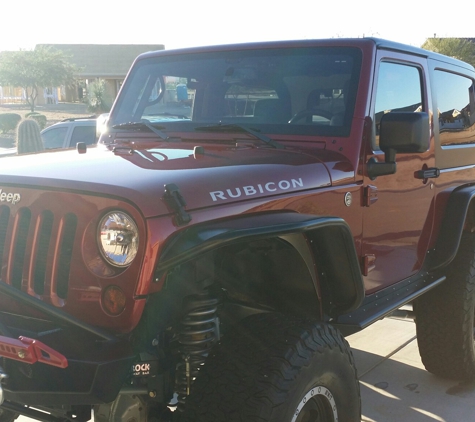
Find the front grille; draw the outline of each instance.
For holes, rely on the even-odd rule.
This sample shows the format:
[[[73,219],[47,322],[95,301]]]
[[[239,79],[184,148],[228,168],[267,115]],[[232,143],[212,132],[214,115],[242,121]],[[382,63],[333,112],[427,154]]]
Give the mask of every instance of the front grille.
[[[50,297],[52,303],[58,306],[62,306],[68,295],[72,256],[78,222],[77,215],[70,213],[58,215],[49,210],[44,210],[35,215],[30,208],[25,207],[15,210],[5,206],[0,206],[0,244],[1,276],[2,281],[37,297]]]

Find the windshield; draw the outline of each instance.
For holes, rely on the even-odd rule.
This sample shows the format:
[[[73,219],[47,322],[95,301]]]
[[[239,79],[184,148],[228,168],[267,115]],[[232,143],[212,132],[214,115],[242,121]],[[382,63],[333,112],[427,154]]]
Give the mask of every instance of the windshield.
[[[349,135],[359,77],[361,54],[359,49],[338,47],[305,47],[244,50],[165,55],[138,60],[126,81],[109,120],[110,126],[146,120],[155,126],[168,131],[192,131],[218,125],[241,125],[262,133],[277,134],[316,134],[332,136],[344,136]]]

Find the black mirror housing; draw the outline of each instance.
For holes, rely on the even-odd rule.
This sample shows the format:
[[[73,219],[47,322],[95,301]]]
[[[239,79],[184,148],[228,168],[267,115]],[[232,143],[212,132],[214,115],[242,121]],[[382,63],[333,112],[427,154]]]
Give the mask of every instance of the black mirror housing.
[[[430,138],[429,117],[428,113],[422,112],[391,112],[386,114],[381,118],[380,127],[380,136],[379,145],[382,151],[391,155],[395,153],[420,153],[425,152],[429,148]]]

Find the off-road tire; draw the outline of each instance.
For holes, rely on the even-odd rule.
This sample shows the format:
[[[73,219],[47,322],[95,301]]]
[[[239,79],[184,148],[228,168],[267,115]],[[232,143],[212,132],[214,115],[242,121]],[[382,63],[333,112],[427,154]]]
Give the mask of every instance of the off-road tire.
[[[474,316],[475,308],[475,235],[466,233],[462,237],[458,253],[446,272],[447,280],[415,301],[414,308],[416,319],[417,337],[420,355],[425,368],[430,372],[441,377],[463,380],[475,378]]]
[[[234,332],[226,335],[209,356],[186,401],[185,410],[182,420],[189,422],[299,422],[307,419],[296,417],[297,410],[313,411],[309,420],[327,422],[337,420],[341,422],[359,422],[361,415],[361,403],[359,385],[353,357],[348,344],[339,331],[327,324],[321,324],[285,317],[279,314],[259,314],[246,318]],[[332,407],[338,413],[335,419]]]

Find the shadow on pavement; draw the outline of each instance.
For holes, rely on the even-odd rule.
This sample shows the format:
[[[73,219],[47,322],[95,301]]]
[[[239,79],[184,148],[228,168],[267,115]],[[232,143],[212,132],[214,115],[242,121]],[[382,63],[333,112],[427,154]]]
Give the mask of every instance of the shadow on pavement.
[[[357,362],[373,360],[376,364],[373,368],[360,376],[360,381],[362,400],[362,422],[432,422],[436,421],[457,422],[474,420],[473,407],[475,400],[475,382],[461,382],[439,378],[422,369],[417,349],[417,342],[415,340],[403,350],[389,359],[353,348],[353,353]],[[412,362],[414,355],[416,359]]]

